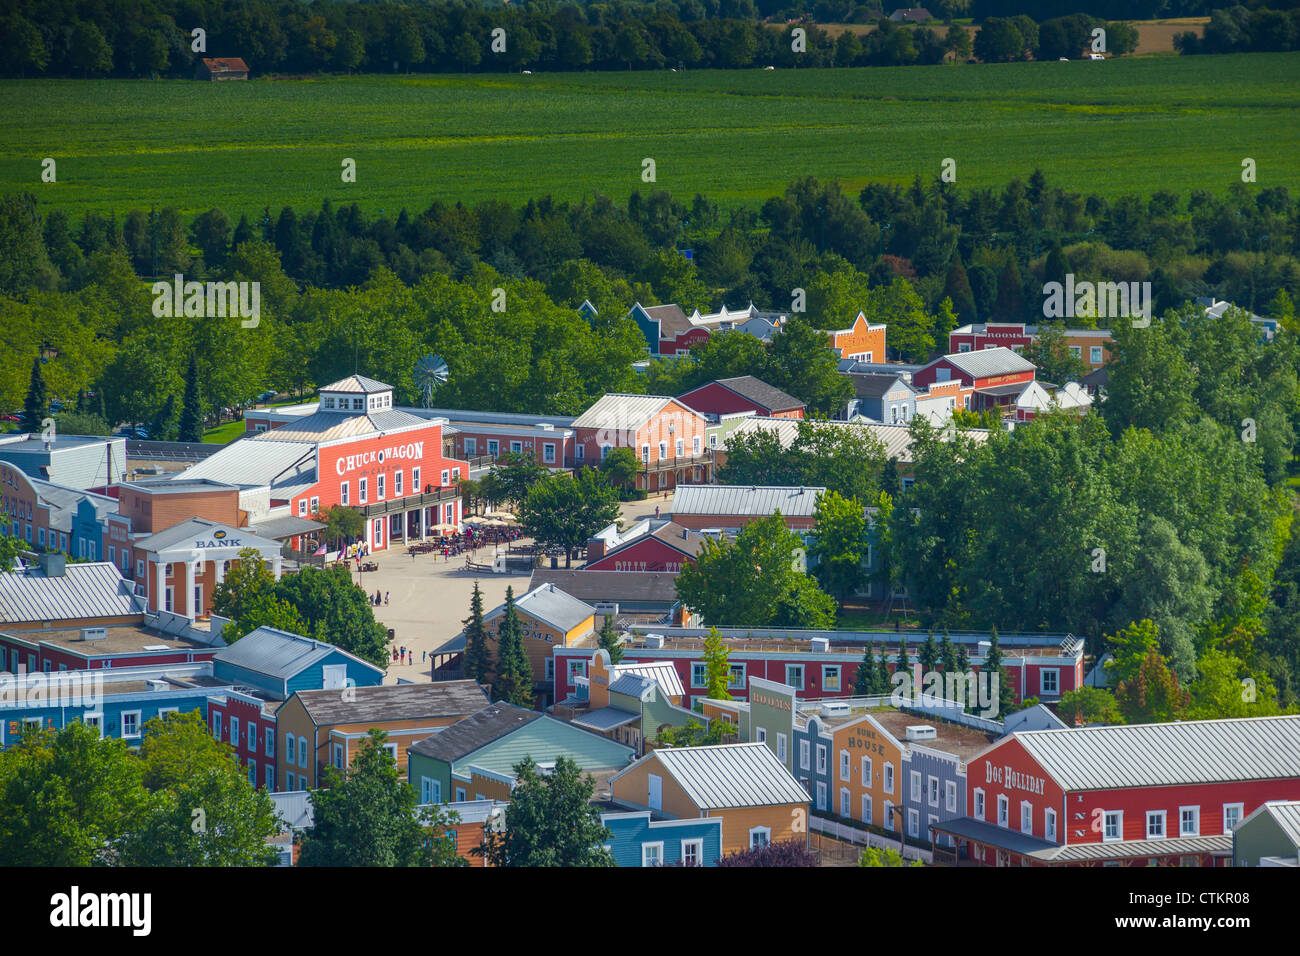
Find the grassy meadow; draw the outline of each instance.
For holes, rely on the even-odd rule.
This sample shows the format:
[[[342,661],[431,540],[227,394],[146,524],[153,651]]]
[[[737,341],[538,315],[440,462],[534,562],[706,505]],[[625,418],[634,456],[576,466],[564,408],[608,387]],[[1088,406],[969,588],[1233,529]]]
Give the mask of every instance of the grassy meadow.
[[[431,201],[521,200],[546,194],[572,199],[599,192],[621,199],[642,183],[642,159],[656,160],[657,186],[685,199],[699,191],[726,205],[767,197],[801,174],[837,179],[854,193],[869,181],[909,182],[915,173],[932,178],[946,156],[957,160],[958,187],[997,185],[1041,167],[1055,184],[1110,195],[1203,189],[1220,194],[1239,178],[1243,156],[1256,159],[1260,184],[1300,184],[1300,54],[1249,54],[966,66],[809,70],[328,77],[213,84],[176,80],[0,80],[0,190],[33,189],[42,201],[73,213],[170,204],[189,214],[217,205],[232,213],[260,214],[262,207],[356,201],[369,211],[424,208]],[[41,183],[42,158],[56,158],[58,183]],[[341,160],[357,161],[356,183],[340,182]]]

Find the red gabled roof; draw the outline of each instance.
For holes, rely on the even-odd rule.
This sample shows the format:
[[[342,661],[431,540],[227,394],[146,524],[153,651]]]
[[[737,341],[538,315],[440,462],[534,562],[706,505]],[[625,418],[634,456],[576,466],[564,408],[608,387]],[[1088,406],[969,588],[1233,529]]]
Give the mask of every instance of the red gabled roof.
[[[248,72],[249,68],[245,62],[240,58],[203,58],[202,62],[207,69],[212,72],[220,72],[237,71]]]

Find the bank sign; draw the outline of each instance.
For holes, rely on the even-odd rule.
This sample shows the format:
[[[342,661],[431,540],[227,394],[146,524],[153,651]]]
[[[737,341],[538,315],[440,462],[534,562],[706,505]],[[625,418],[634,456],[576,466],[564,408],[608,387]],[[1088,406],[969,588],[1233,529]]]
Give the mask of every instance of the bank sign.
[[[336,461],[336,474],[341,477],[351,472],[369,465],[382,464],[389,460],[423,460],[424,440],[377,450],[339,457]]]
[[[244,546],[241,538],[229,536],[225,530],[218,530],[208,539],[196,539],[194,545],[195,549],[237,548]]]

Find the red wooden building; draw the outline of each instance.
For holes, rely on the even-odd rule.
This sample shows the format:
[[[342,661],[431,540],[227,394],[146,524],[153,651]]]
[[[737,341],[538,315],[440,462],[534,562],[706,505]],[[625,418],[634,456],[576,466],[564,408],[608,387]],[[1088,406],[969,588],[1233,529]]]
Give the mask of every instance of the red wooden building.
[[[913,374],[912,383],[914,388],[924,391],[936,384],[957,382],[960,395],[959,407],[977,411],[987,407],[996,407],[1007,393],[1022,391],[1026,383],[1034,381],[1036,369],[1034,365],[1009,348],[997,347],[974,352],[952,353],[939,357]]]
[[[722,415],[749,411],[763,417],[800,419],[804,417],[805,404],[787,393],[752,376],[740,376],[706,383],[679,396],[680,400],[689,407],[708,415]]]
[[[1232,829],[1265,801],[1300,799],[1300,715],[1122,726],[1106,726],[1014,733],[968,761],[968,815],[940,821],[933,830],[955,838],[955,861],[993,866],[1217,866],[1226,865],[1232,854]]]
[[[600,538],[593,539],[588,543],[587,552],[588,560],[583,570],[634,572],[656,571],[679,572],[686,564],[693,563],[707,539],[702,535],[669,521],[656,522],[646,521],[631,529],[631,533],[613,541]]]

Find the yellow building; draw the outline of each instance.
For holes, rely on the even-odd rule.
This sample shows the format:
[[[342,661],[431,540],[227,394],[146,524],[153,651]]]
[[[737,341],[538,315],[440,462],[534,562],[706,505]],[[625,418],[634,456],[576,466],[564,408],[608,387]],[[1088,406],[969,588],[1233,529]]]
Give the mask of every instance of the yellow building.
[[[648,810],[661,819],[722,818],[722,853],[727,854],[766,844],[794,840],[807,841],[809,800],[807,793],[764,743],[738,743],[710,746],[656,749],[611,778],[611,799],[617,805],[638,810]]]
[[[407,684],[306,691],[298,691],[278,709],[276,717],[280,744],[278,755],[278,783],[288,790],[314,789],[319,786],[326,765],[348,768],[372,727],[388,732],[386,747],[394,758],[403,777],[407,767],[407,747],[483,708],[491,702],[481,687],[473,679],[427,684]]]

